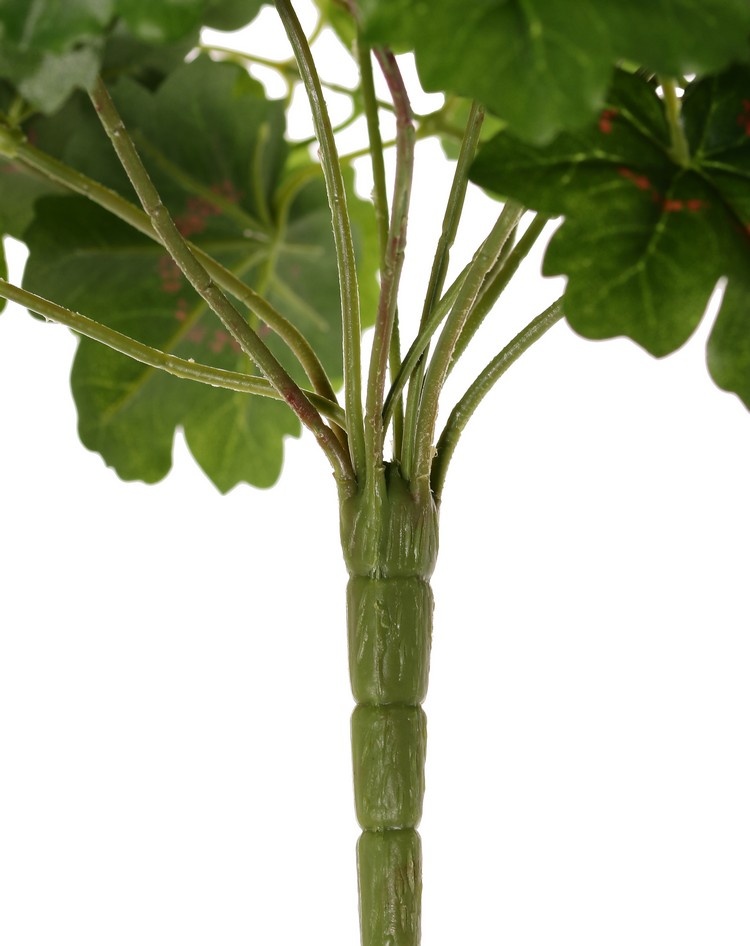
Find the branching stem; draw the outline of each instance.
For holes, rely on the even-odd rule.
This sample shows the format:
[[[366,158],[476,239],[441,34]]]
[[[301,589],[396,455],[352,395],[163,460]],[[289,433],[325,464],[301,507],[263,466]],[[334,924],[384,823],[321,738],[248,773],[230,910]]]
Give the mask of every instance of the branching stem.
[[[225,295],[190,249],[160,198],[102,81],[98,79],[90,93],[93,105],[160,241],[193,287],[220,319],[226,328],[307,428],[312,432],[331,463],[337,477],[343,484],[353,479],[353,472],[347,451],[300,388]]]
[[[61,324],[134,360],[177,377],[238,392],[261,396],[282,401],[281,396],[266,379],[218,368],[173,355],[144,344],[99,322],[5,281],[0,278],[0,296],[27,308],[48,320]],[[340,427],[345,428],[345,415],[337,404],[313,392],[305,391],[306,395],[319,411]]]
[[[365,458],[364,423],[362,402],[361,333],[360,306],[355,255],[344,181],[333,132],[318,73],[303,29],[289,0],[276,0],[276,7],[292,47],[308,97],[314,124],[320,147],[320,155],[331,214],[336,253],[341,297],[345,398],[352,466],[356,476],[363,474],[366,467]]]
[[[447,469],[462,432],[480,403],[496,382],[521,355],[563,317],[562,299],[558,300],[533,320],[485,367],[455,406],[438,441],[431,476],[431,488],[437,504],[441,501]]]
[[[501,253],[504,245],[523,213],[523,208],[513,202],[507,202],[490,233],[472,260],[454,305],[446,321],[427,369],[415,427],[415,449],[411,481],[416,494],[429,490],[430,470],[434,453],[432,443],[437,417],[439,395],[453,359],[456,345],[479,294],[487,273],[491,270]]]
[[[286,343],[307,375],[315,391],[326,399],[335,400],[335,394],[324,368],[306,338],[264,298],[248,286],[236,275],[194,244],[188,244],[191,250],[217,285],[245,305]],[[88,198],[139,232],[156,241],[160,242],[148,216],[143,210],[114,191],[62,162],[44,153],[23,139],[19,139],[14,146],[13,158],[24,166],[72,192]]]
[[[484,117],[484,109],[476,103],[472,103],[453,178],[429,280],[420,321],[420,333],[429,322],[442,293],[450,258],[450,254],[459,224],[468,185],[468,171],[475,154]],[[410,376],[403,444],[402,466],[406,476],[411,472],[412,452],[415,441],[415,428],[424,378],[425,362],[421,355]]]
[[[382,416],[387,366],[396,317],[397,296],[405,249],[414,160],[414,128],[408,96],[395,57],[389,50],[376,49],[375,54],[387,83],[394,103],[397,126],[396,164],[391,215],[381,275],[381,285],[367,389],[366,422],[367,438],[366,442],[368,469],[376,469],[382,462],[384,429]]]

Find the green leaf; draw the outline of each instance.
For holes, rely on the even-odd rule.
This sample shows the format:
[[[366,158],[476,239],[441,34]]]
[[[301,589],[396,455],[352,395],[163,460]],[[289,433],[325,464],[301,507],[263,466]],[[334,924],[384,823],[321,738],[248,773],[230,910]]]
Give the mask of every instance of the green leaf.
[[[657,357],[675,350],[689,337],[704,314],[706,303],[719,277],[727,274],[731,280],[711,344],[712,371],[723,386],[739,391],[740,377],[747,368],[737,336],[749,326],[741,318],[747,311],[746,273],[750,267],[747,242],[750,208],[750,69],[737,66],[718,76],[706,77],[690,85],[684,95],[682,115],[691,153],[687,165],[675,160],[666,113],[652,81],[620,71],[615,76],[599,119],[578,133],[563,133],[548,145],[535,147],[503,132],[484,147],[471,173],[477,183],[550,215],[563,214],[566,218],[549,243],[542,268],[545,275],[567,275],[564,309],[572,327],[590,339],[627,335]]]
[[[707,357],[709,370],[712,378],[719,387],[737,394],[750,410],[750,269],[747,265],[741,272],[736,273],[726,286],[721,306],[707,345]]]
[[[102,42],[102,33],[113,16],[113,0],[68,0],[64,3],[51,0],[0,0],[0,77],[9,79],[23,97],[46,113],[54,112],[76,88],[90,86],[98,72]]]
[[[691,335],[703,315],[709,297],[721,273],[722,237],[705,211],[712,196],[697,175],[679,172],[666,189],[656,188],[642,178],[615,180],[598,190],[601,213],[572,215],[554,235],[545,254],[543,273],[550,276],[564,274],[568,277],[564,304],[567,320],[576,331],[590,339],[627,335],[655,356],[663,356],[679,348]]]
[[[295,187],[284,169],[287,156],[282,103],[265,101],[261,87],[238,66],[201,58],[172,72],[154,94],[127,79],[115,86],[114,95],[154,180],[182,232],[268,297],[309,339],[332,375],[341,376],[341,343],[338,286],[328,207],[319,168],[295,170]],[[84,340],[75,359],[73,381],[82,438],[125,478],[160,479],[169,470],[174,429],[180,425],[197,460],[220,489],[227,490],[240,481],[269,486],[279,474],[284,436],[298,434],[300,425],[286,405],[185,382],[161,374]],[[30,253],[24,285],[155,347],[222,368],[255,373],[254,368],[157,243],[137,233],[81,197],[56,197],[38,201],[36,220],[26,235]],[[97,123],[80,129],[66,144],[66,156],[77,168],[132,197],[132,191]],[[249,321],[300,381],[302,374],[286,347],[252,314]],[[355,221],[363,217],[367,234],[373,228],[371,208],[352,197]],[[363,265],[361,281],[370,295],[376,290],[373,262]]]
[[[469,5],[462,0],[443,0],[438,4],[416,3],[411,0],[362,0],[368,36],[373,41],[414,49],[420,77],[427,91],[445,91],[481,101],[520,137],[538,144],[548,141],[561,130],[580,126],[601,108],[612,68],[617,61],[627,59],[655,71],[676,75],[720,68],[734,59],[747,58],[750,29],[750,6],[743,0],[633,0],[629,4],[576,0],[480,0]]]
[[[206,0],[163,0],[157,3],[152,0],[116,0],[117,11],[134,36],[149,43],[159,44],[173,41],[190,32],[200,25],[206,6]]]
[[[217,30],[226,31],[232,31],[237,30],[253,20],[267,0],[209,0],[208,6],[203,18],[204,25]]]

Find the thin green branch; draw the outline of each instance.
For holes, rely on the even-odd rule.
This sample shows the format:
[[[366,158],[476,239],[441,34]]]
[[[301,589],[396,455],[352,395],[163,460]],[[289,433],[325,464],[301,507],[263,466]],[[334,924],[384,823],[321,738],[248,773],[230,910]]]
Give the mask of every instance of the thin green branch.
[[[434,453],[432,442],[437,419],[439,395],[453,359],[455,348],[467,319],[471,313],[487,274],[495,264],[523,212],[523,208],[513,202],[507,202],[496,223],[473,259],[453,307],[446,321],[427,369],[415,427],[415,440],[414,459],[411,481],[417,493],[429,490],[430,470]]]
[[[397,295],[404,258],[414,161],[414,128],[408,96],[396,59],[390,51],[377,49],[375,54],[387,83],[394,103],[397,125],[397,149],[392,208],[381,278],[381,284],[367,387],[366,428],[368,436],[366,441],[368,468],[375,469],[382,462],[384,430],[382,417],[386,373],[396,317]]]
[[[177,377],[229,390],[281,400],[281,395],[265,379],[214,367],[176,356],[148,346],[101,323],[5,281],[0,278],[0,297],[21,305],[48,320],[59,323],[134,360]],[[338,405],[312,392],[304,392],[317,409],[340,427],[345,428],[345,415]]]
[[[473,308],[458,339],[449,372],[462,355],[478,329],[538,239],[550,218],[540,214],[536,214],[516,244],[507,254],[503,251],[496,265],[487,275]]]
[[[454,173],[443,219],[441,233],[436,248],[420,321],[420,331],[428,323],[442,293],[450,259],[450,253],[457,231],[468,185],[468,171],[476,152],[484,116],[484,109],[474,101],[471,107]],[[415,430],[424,377],[425,361],[422,357],[411,374],[407,402],[402,457],[401,458],[404,475],[408,478],[411,470],[412,454],[415,442]]]
[[[434,309],[428,320],[421,330],[404,358],[400,369],[386,398],[383,410],[384,425],[387,429],[394,406],[398,401],[404,388],[413,376],[416,366],[426,350],[431,339],[454,305],[469,268],[468,264],[454,282]]]
[[[448,466],[464,428],[487,393],[512,364],[555,324],[563,318],[562,298],[558,300],[533,320],[485,367],[458,402],[451,413],[436,446],[436,455],[432,466],[431,489],[436,502],[441,500]]]
[[[363,474],[366,467],[363,408],[362,402],[361,335],[360,306],[355,253],[342,170],[338,156],[332,128],[316,67],[305,34],[289,0],[276,0],[276,7],[292,47],[309,100],[314,124],[320,147],[320,155],[331,213],[341,296],[345,398],[351,456],[355,476]]]
[[[26,141],[17,130],[0,126],[0,154],[4,144],[9,156],[31,170],[71,191],[89,199],[151,239],[160,242],[148,216],[143,210],[116,192],[41,151]],[[303,334],[261,296],[220,263],[194,244],[187,244],[216,284],[242,303],[285,342],[304,370],[317,393],[329,400],[336,400],[331,383],[316,354]]]
[[[690,163],[690,150],[686,135],[682,118],[681,100],[677,92],[678,88],[676,80],[664,78],[661,83],[666,114],[670,131],[671,145],[670,152],[674,161],[680,165],[687,167]]]
[[[347,451],[300,388],[228,299],[190,249],[171,217],[149,177],[117,111],[102,81],[98,79],[89,95],[102,124],[162,244],[196,291],[219,317],[226,328],[303,423],[313,434],[331,463],[337,478],[343,483],[353,480],[353,471]]]

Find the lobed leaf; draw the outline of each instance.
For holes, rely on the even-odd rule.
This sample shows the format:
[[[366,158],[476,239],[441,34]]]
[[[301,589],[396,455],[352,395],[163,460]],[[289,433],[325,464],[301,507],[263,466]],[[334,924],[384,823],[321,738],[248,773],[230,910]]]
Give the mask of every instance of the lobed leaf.
[[[156,72],[163,74],[178,63],[173,53],[178,49],[180,62],[197,40],[201,26],[208,25],[218,29],[235,30],[251,21],[258,14],[262,0],[104,0],[0,0],[0,77],[10,81],[19,94],[39,111],[49,115],[56,112],[76,89],[89,89],[101,69],[107,72],[115,62],[119,71],[142,74],[146,63]]]
[[[564,309],[572,327],[590,339],[626,335],[658,357],[675,350],[691,335],[704,313],[707,300],[721,275],[731,278],[709,348],[710,368],[721,385],[747,394],[747,342],[739,343],[742,332],[750,332],[747,318],[750,215],[750,67],[734,66],[719,75],[696,80],[685,92],[682,113],[691,154],[686,162],[675,159],[669,128],[654,82],[618,70],[598,120],[576,133],[562,133],[548,145],[533,146],[504,131],[483,147],[471,173],[479,184],[545,213],[566,216],[548,247],[542,268],[546,275],[567,275]]]
[[[677,75],[719,69],[733,60],[749,56],[750,6],[742,0],[634,0],[628,4],[577,0],[482,0],[467,5],[463,0],[444,0],[439,4],[415,3],[411,0],[363,0],[362,7],[370,40],[414,50],[420,77],[427,91],[445,91],[481,101],[523,139],[538,144],[550,141],[559,131],[581,126],[601,109],[613,65],[623,59],[638,63],[652,70]]]
[[[331,375],[341,377],[340,305],[329,210],[319,170],[311,165],[288,172],[282,103],[266,101],[260,87],[240,66],[200,58],[172,72],[154,93],[125,78],[112,91],[153,179],[183,234],[268,297],[310,340]],[[92,449],[98,450],[123,478],[160,479],[169,470],[175,427],[182,426],[195,458],[222,491],[244,481],[267,487],[279,476],[284,436],[299,434],[299,423],[286,405],[181,381],[136,363],[83,339],[74,363],[73,382],[82,439]],[[222,368],[257,373],[231,337],[195,293],[160,245],[136,232],[82,197],[46,197],[37,203],[36,220],[25,236],[30,250],[25,279],[26,287],[98,319],[156,348]],[[78,130],[64,145],[65,157],[72,165],[132,198],[132,190],[95,118],[76,124]],[[300,381],[302,372],[282,342],[251,312],[249,321]],[[360,233],[374,231],[371,207],[350,196]],[[361,279],[366,295],[376,292],[374,254],[363,261]],[[48,121],[46,135],[54,140]]]

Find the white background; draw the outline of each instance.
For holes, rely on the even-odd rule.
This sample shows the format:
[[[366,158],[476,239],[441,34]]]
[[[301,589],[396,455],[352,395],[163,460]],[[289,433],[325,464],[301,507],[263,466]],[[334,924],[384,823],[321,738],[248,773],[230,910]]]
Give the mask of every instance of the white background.
[[[748,579],[750,419],[738,400],[713,388],[704,368],[705,327],[683,350],[657,364],[627,340],[591,344],[559,324],[503,380],[470,425],[449,474],[442,517],[429,718],[428,788],[422,829],[425,860],[424,944],[745,946],[750,938],[750,686]],[[283,477],[270,492],[241,487],[221,498],[177,440],[174,472],[159,485],[125,484],[78,444],[67,377],[75,341],[65,329],[44,325],[9,307],[0,320],[0,936],[4,946],[215,946],[358,943],[353,849],[357,832],[351,797],[343,588],[333,480],[310,436],[289,443]],[[434,143],[420,148],[403,315],[414,325],[451,172]],[[538,256],[482,335],[477,353],[446,394],[447,407],[500,345],[560,292],[559,284],[540,280]],[[498,207],[475,195],[456,259],[465,259],[490,225]],[[264,26],[259,45],[265,55],[288,55]],[[325,74],[341,78],[327,45],[321,45]]]

